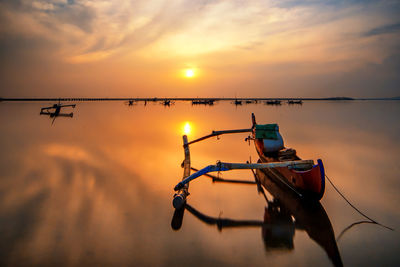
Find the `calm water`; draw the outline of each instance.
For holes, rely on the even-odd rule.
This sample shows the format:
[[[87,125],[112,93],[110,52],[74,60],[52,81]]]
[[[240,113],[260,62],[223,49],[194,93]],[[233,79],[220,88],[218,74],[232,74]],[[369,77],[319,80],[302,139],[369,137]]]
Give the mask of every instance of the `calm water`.
[[[373,224],[360,224],[347,231],[337,243],[344,266],[400,266],[400,163],[400,102],[307,102],[300,106],[287,106],[246,105],[238,107],[228,103],[219,103],[212,107],[193,107],[189,104],[179,103],[168,108],[151,104],[130,107],[121,103],[78,103],[73,118],[57,118],[52,126],[49,117],[39,116],[40,108],[53,103],[0,103],[0,170],[0,265],[49,265],[182,266],[273,266],[298,265],[333,266],[325,250],[299,228],[294,232],[292,249],[271,249],[263,240],[261,227],[246,227],[224,228],[220,231],[216,225],[208,225],[186,210],[181,230],[177,231],[171,229],[173,187],[182,178],[183,170],[180,166],[183,159],[182,138],[183,124],[190,122],[192,129],[188,139],[194,139],[215,130],[251,127],[250,114],[254,112],[259,123],[278,123],[286,146],[295,148],[303,159],[323,159],[327,174],[350,200],[368,215],[380,222],[397,230],[391,231]],[[244,220],[263,221],[266,202],[253,185],[214,184],[207,178],[201,178],[191,184],[188,202],[195,209],[208,216]],[[234,162],[257,161],[255,148],[243,141],[246,133],[215,138],[191,146],[192,167],[201,168],[217,161]],[[331,186],[327,185],[325,195],[321,202],[330,220],[336,237],[350,224],[364,219],[343,201]],[[253,180],[251,172],[246,170],[223,173],[224,178]]]

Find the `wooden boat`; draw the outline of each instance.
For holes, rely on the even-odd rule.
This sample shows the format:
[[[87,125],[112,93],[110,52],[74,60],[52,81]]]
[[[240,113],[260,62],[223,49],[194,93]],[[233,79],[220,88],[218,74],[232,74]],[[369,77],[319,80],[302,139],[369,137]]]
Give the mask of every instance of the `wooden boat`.
[[[242,100],[238,100],[236,99],[233,103],[237,106],[238,105],[242,105]]]
[[[192,105],[210,105],[210,106],[214,105],[215,100],[213,99],[195,99],[197,100],[192,100]]]
[[[272,179],[278,180],[286,184],[299,194],[299,195],[319,200],[323,197],[325,186],[325,175],[322,160],[318,159],[316,165],[303,166],[305,168],[278,167],[274,168],[266,168],[265,171]],[[253,125],[252,130],[252,137],[261,163],[297,161],[301,160],[297,155],[295,150],[283,148],[277,151],[271,152],[264,152],[269,150],[265,147],[268,143],[262,138],[256,138],[263,135],[257,132],[260,127],[257,124],[254,114],[252,114],[252,121]],[[274,126],[273,124],[269,124],[269,126]]]
[[[319,201],[323,197],[325,186],[325,179],[324,168],[321,160],[317,160],[317,165],[311,160],[301,160],[297,155],[295,150],[284,148],[282,143],[279,147],[280,135],[276,133],[277,125],[257,125],[254,114],[252,114],[252,127],[248,129],[243,129],[219,131],[214,131],[210,134],[189,142],[186,135],[183,136],[183,143],[185,158],[182,165],[184,169],[183,179],[174,187],[175,192],[173,200],[175,210],[171,225],[174,230],[179,230],[182,224],[185,209],[201,220],[208,224],[217,225],[219,230],[225,227],[261,227],[263,240],[267,251],[277,249],[293,249],[293,238],[295,230],[303,230],[326,251],[327,255],[335,266],[343,266],[330,220]],[[263,193],[267,202],[263,221],[236,220],[210,217],[201,213],[186,203],[189,192],[189,182],[201,176],[207,176],[212,178],[214,182],[224,182],[250,184],[257,184],[258,191]],[[257,163],[227,163],[219,162],[199,170],[190,167],[190,145],[215,136],[234,133],[252,133],[245,141],[254,141],[255,147],[260,158]],[[212,172],[229,171],[235,169],[252,169],[256,182],[248,181],[227,180],[208,174]],[[263,187],[274,197],[273,201],[268,200]],[[190,175],[191,170],[196,171]]]
[[[65,107],[70,107],[75,108],[76,105],[74,104],[64,105],[60,103],[60,100],[59,103],[49,107],[45,107],[41,108],[40,115],[46,115],[50,117],[51,118],[53,118],[52,123],[53,124],[56,118],[59,117],[73,117],[73,112],[69,113],[61,113],[61,109]]]
[[[189,170],[184,175],[183,180],[176,185],[174,190],[178,191],[174,196],[173,204],[175,208],[180,208],[185,203],[188,192],[188,186],[189,182],[201,176],[210,172],[218,172],[236,169],[263,169],[268,176],[284,185],[295,193],[301,198],[305,198],[315,200],[320,200],[324,194],[325,186],[325,175],[322,160],[318,159],[316,164],[311,160],[302,160],[296,155],[296,151],[292,149],[287,149],[282,146],[274,147],[277,143],[273,140],[276,135],[280,136],[276,129],[277,125],[272,124],[266,125],[257,125],[254,114],[252,114],[252,127],[248,129],[244,129],[220,131],[214,131],[209,135],[197,139],[190,142],[187,141],[187,137],[184,135],[185,161],[189,166],[184,168]],[[214,165],[210,165],[190,175],[190,159],[185,159],[189,152],[189,145],[212,137],[224,134],[244,133],[249,131],[252,135],[245,139],[247,141],[253,140],[260,159],[258,163],[229,163],[219,162]]]
[[[289,100],[286,102],[290,105],[297,104],[302,105],[303,101],[301,100]]]
[[[264,103],[267,105],[281,105],[281,100],[269,100]]]

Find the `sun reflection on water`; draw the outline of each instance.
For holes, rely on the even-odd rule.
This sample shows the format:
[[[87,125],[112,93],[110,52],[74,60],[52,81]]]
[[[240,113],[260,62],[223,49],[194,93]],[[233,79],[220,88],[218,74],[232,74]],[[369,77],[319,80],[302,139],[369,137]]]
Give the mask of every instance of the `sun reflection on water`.
[[[188,122],[186,122],[183,127],[183,132],[184,134],[189,135],[191,133],[192,129],[191,124]]]

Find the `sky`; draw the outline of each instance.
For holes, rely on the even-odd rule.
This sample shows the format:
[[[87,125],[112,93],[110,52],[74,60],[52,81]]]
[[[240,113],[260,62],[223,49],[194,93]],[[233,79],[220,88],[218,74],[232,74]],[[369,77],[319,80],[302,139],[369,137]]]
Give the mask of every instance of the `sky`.
[[[213,1],[179,0],[96,1],[86,0],[0,0],[0,97],[324,97],[339,96],[362,97],[400,97],[400,1],[305,1],[217,0]],[[185,77],[184,73],[189,68],[196,74],[190,78]]]

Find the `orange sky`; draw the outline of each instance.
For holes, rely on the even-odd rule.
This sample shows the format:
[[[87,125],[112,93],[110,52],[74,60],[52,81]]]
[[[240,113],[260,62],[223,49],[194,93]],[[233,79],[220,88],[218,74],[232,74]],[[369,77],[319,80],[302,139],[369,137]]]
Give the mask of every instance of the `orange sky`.
[[[400,95],[400,16],[400,3],[393,1],[348,1],[344,3],[320,1],[188,1],[124,1],[54,0],[42,1],[10,0],[0,2],[0,79],[0,97],[117,96],[140,97],[202,97],[217,96],[234,97],[349,96],[370,97],[379,96],[388,97]],[[184,77],[183,70],[187,68],[194,68],[197,75],[189,80]]]

